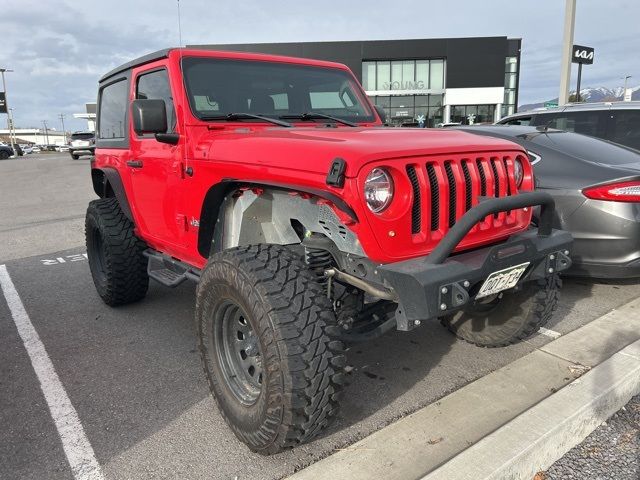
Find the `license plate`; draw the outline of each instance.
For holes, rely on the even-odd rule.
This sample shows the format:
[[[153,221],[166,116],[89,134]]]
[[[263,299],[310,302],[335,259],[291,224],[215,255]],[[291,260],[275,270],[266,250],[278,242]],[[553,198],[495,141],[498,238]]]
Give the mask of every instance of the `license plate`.
[[[525,263],[494,272],[489,275],[483,284],[475,298],[477,299],[489,296],[511,288],[515,287],[528,266],[530,262]]]

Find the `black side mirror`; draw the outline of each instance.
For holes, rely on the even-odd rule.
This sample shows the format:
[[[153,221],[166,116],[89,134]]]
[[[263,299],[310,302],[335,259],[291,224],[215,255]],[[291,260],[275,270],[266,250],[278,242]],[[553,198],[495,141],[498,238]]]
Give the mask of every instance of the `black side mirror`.
[[[167,120],[166,109],[164,100],[156,99],[137,99],[132,102],[132,118],[134,130],[138,135],[149,134],[162,134],[167,132]]]
[[[387,116],[385,111],[383,107],[378,105],[374,105],[375,109],[383,124],[387,125]]]

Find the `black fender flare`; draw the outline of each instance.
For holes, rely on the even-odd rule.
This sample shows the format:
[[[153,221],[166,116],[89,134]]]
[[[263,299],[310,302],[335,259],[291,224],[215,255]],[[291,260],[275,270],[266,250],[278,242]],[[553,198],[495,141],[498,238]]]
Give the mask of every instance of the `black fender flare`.
[[[135,224],[126,192],[119,173],[115,168],[106,167],[104,168],[92,168],[91,172],[93,187],[96,194],[101,198],[115,197],[119,203],[120,207],[127,218]]]
[[[240,187],[259,188],[266,188],[307,193],[329,201],[339,209],[350,217],[354,222],[358,222],[357,214],[344,200],[334,193],[311,187],[293,184],[246,179],[225,178],[210,188],[205,196],[201,210],[199,222],[198,252],[205,258],[210,257],[212,244],[221,205],[228,194]]]

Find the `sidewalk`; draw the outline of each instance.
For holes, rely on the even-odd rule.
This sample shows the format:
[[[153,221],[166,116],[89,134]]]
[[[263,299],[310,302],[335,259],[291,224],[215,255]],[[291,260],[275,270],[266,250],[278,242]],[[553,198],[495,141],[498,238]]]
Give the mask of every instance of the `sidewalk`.
[[[383,478],[388,479],[427,479],[533,478],[536,472],[546,469],[571,448],[579,443],[607,418],[626,404],[633,395],[640,393],[640,299],[636,299],[580,328],[373,434],[359,442],[289,477],[295,480],[332,478],[355,479]]]

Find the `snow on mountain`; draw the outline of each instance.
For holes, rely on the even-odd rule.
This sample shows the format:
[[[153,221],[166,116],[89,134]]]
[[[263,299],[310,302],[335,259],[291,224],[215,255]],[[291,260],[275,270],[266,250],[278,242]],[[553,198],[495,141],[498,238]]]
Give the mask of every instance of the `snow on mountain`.
[[[588,103],[608,101],[623,101],[623,87],[617,87],[613,89],[602,87],[588,87],[580,90],[580,100]],[[519,112],[530,110],[537,108],[543,107],[545,102],[557,102],[558,98],[557,97],[543,102],[521,105],[518,109]],[[632,87],[632,100],[640,100],[640,85]],[[570,95],[575,95],[575,90],[570,92]]]

